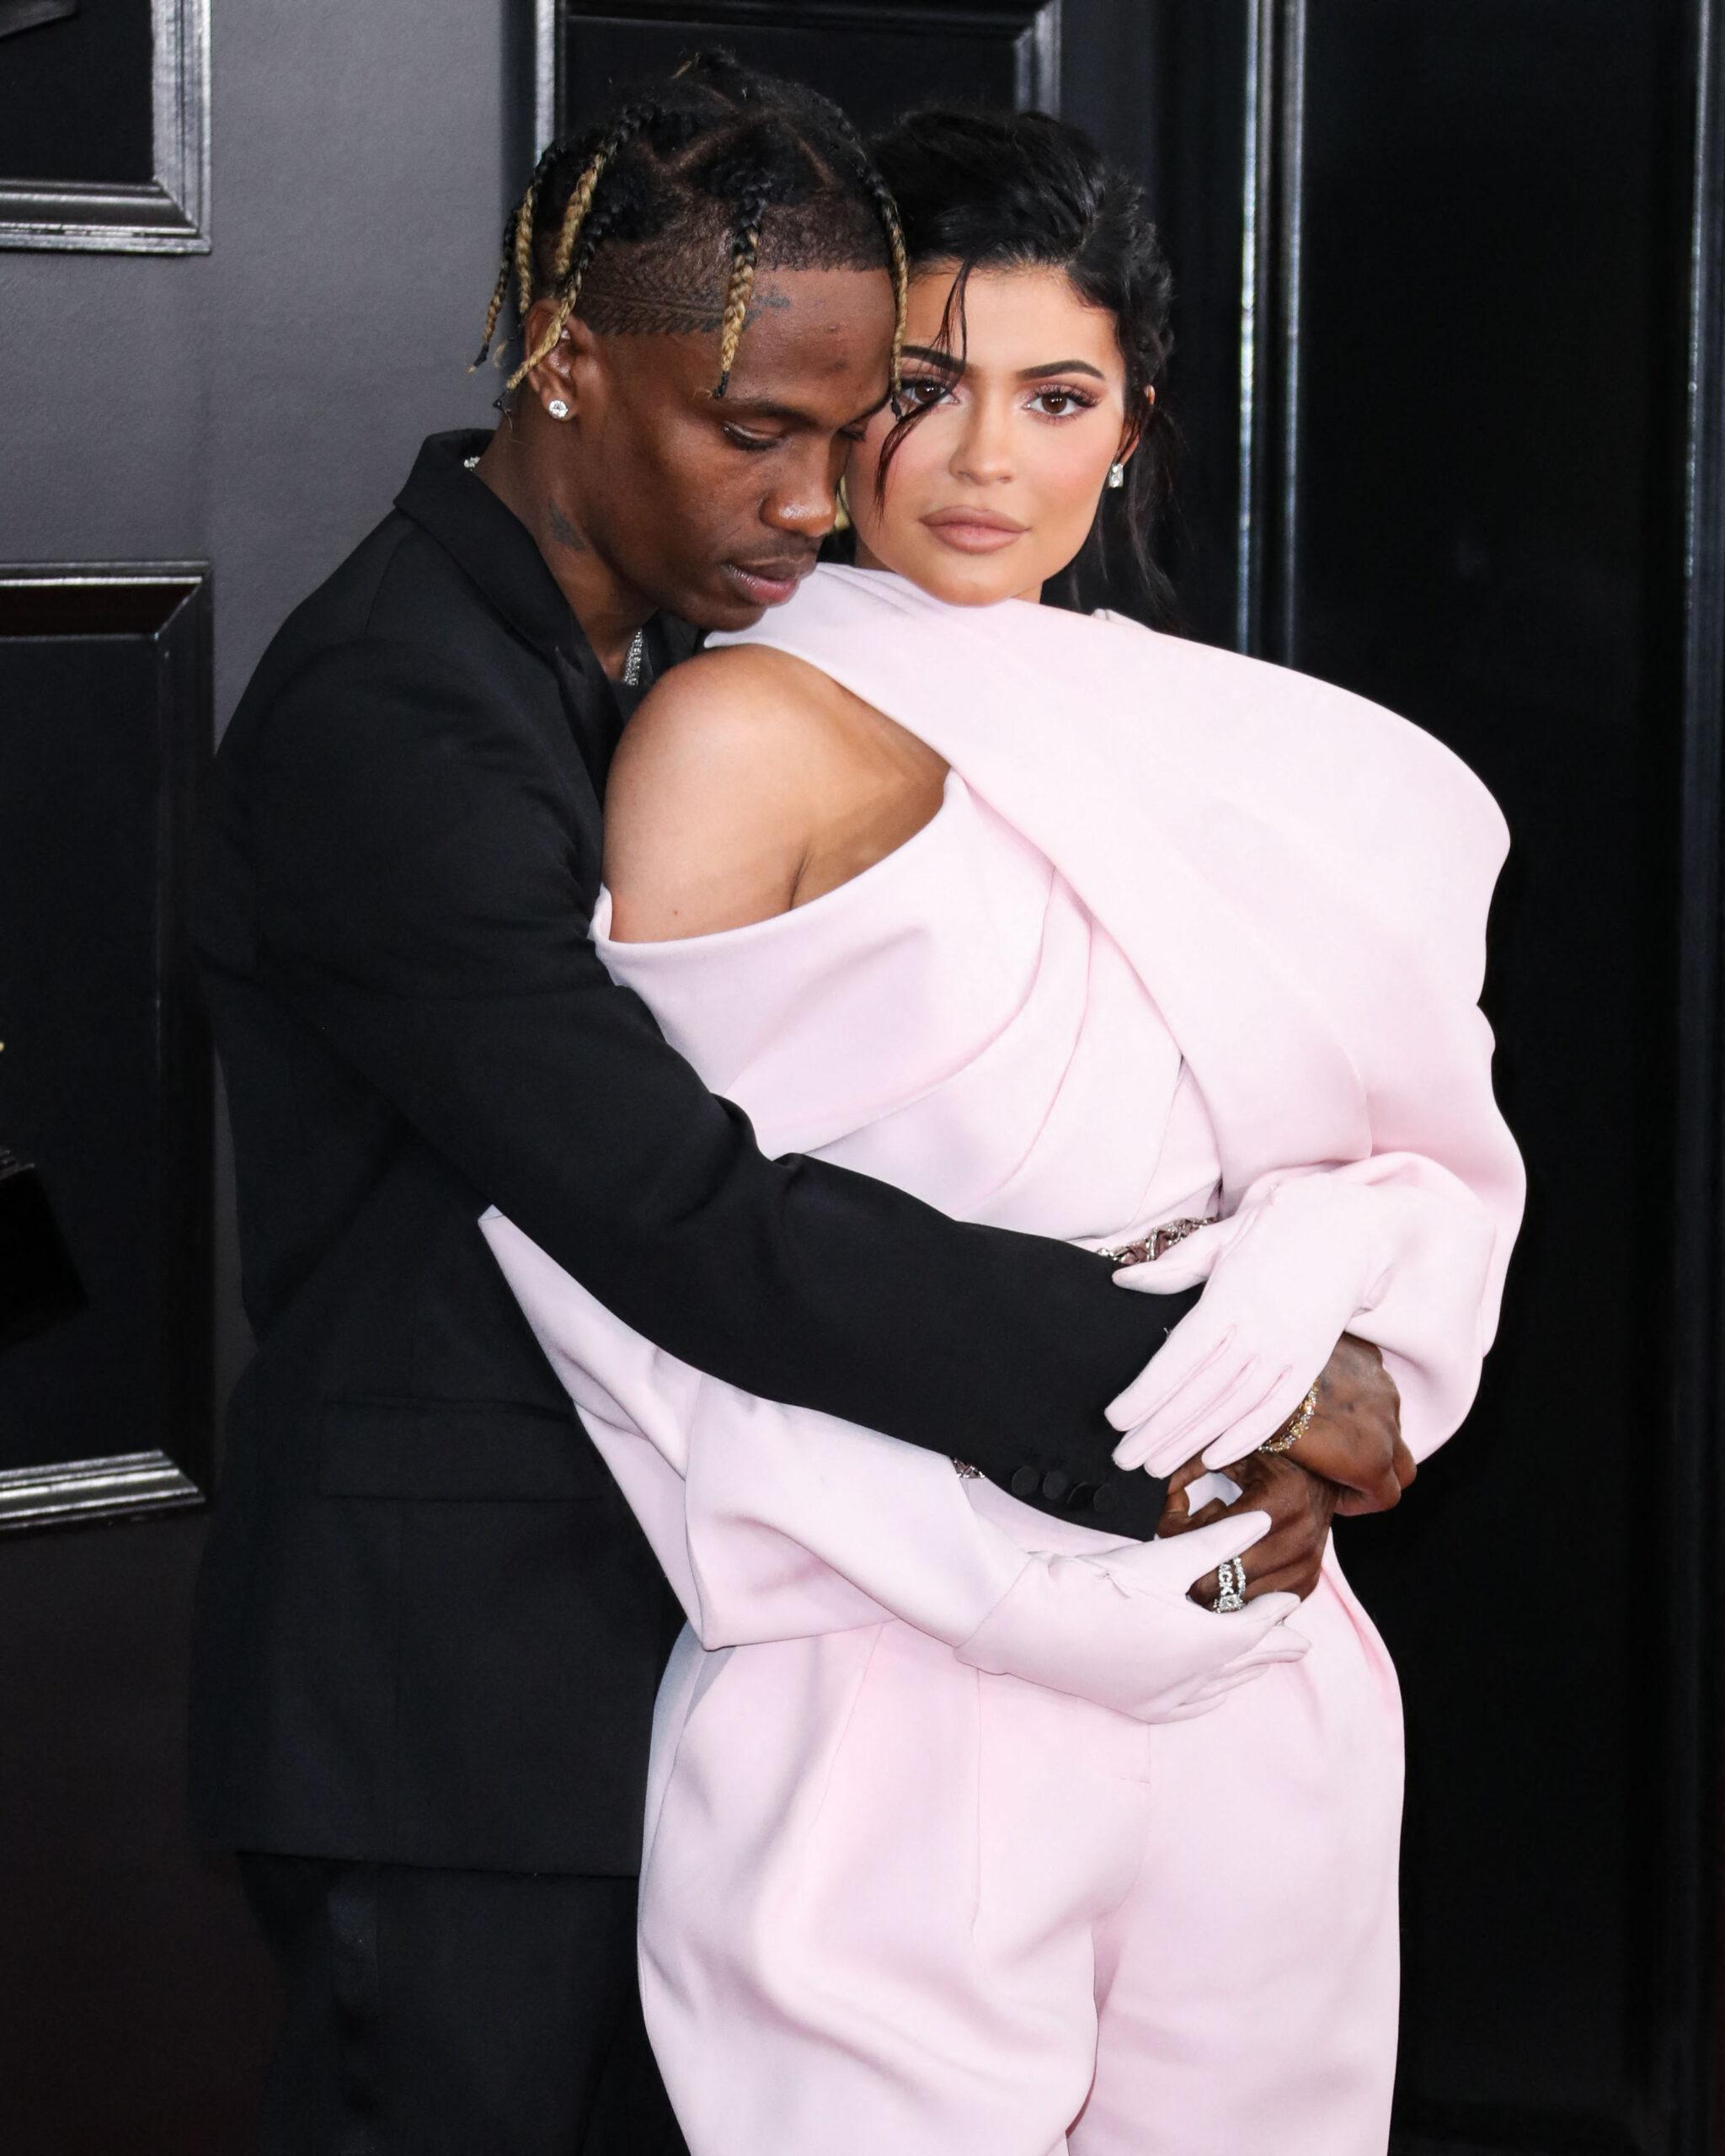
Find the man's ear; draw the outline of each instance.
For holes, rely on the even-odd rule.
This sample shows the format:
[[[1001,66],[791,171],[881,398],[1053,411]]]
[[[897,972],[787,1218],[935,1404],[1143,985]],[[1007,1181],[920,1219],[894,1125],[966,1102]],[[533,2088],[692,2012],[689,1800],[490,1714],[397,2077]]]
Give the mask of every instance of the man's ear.
[[[568,417],[579,418],[585,391],[590,398],[597,352],[591,330],[576,317],[566,320],[555,343],[526,376],[525,384],[542,407],[558,398],[569,408]],[[542,298],[531,307],[525,323],[526,349],[533,351],[547,334],[556,317],[555,303]]]

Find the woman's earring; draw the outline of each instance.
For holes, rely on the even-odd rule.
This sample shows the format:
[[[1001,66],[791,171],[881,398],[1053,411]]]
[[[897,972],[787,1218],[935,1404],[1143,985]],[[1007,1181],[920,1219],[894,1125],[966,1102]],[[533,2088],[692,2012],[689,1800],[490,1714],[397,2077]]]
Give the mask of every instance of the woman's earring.
[[[569,408],[566,402],[558,397],[550,400],[547,406],[548,412],[552,417],[558,420],[567,419],[569,413]]]
[[[1109,489],[1119,489],[1124,486],[1125,476],[1125,467],[1123,461],[1116,460],[1108,468],[1106,483]]]

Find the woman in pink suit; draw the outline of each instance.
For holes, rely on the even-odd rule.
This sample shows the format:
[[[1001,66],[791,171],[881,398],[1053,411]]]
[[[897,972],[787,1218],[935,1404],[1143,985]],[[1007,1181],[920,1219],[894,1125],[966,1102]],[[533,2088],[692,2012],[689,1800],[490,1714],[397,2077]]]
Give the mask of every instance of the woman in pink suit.
[[[1187,1533],[1143,1546],[1049,1518],[938,1458],[716,1384],[633,1335],[495,1213],[484,1224],[505,1273],[681,1593],[689,1620],[660,1695],[642,1880],[641,1965],[649,2028],[694,2156],[1380,2156],[1387,2137],[1397,2009],[1396,1870],[1402,1759],[1397,1680],[1330,1549],[1315,1579],[1237,1495],[1258,1448],[1300,1444],[1302,1398],[1344,1331],[1375,1343],[1402,1389],[1404,1438],[1417,1458],[1451,1433],[1472,1399],[1522,1202],[1519,1158],[1495,1109],[1477,991],[1503,821],[1477,782],[1429,736],[1336,688],[1138,627],[1040,604],[1115,503],[1143,511],[1165,331],[1167,276],[1135,189],[1055,121],[924,115],[879,146],[911,253],[901,403],[860,428],[846,476],[857,565],[820,569],[789,604],[672,674],[631,722],[612,775],[600,947],[710,1083],[749,1112],[768,1151],[814,1153],[897,1182],[958,1214],[1080,1241],[1118,1262],[1122,1288],[1206,1283],[1200,1304],[1114,1412],[1125,1467],[1178,1474]],[[1339,859],[1322,842],[1339,814],[1359,840]]]

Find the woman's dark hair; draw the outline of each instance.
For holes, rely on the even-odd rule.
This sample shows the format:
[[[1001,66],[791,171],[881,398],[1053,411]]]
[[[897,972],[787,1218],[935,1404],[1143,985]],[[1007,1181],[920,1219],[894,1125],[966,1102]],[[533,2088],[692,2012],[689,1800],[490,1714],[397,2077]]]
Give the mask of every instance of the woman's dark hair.
[[[1168,422],[1144,394],[1154,386],[1170,352],[1171,274],[1140,186],[1080,130],[1039,112],[1001,115],[932,109],[909,115],[870,143],[870,154],[895,200],[911,269],[951,261],[959,270],[940,330],[940,349],[963,359],[964,283],[975,270],[1042,266],[1063,270],[1082,301],[1111,313],[1125,367],[1126,406],[1139,430],[1123,488],[1105,492],[1090,541],[1069,576],[1068,603],[1076,603],[1080,571],[1103,572],[1114,526],[1151,617],[1166,621],[1172,612],[1172,590],[1151,552],[1156,519],[1169,491],[1172,442]],[[901,415],[884,446],[879,483],[883,490],[893,454],[920,414],[914,409]]]
[[[521,323],[535,301],[553,298],[557,309],[548,328],[510,376],[510,389],[552,350],[572,312],[600,331],[631,334],[720,331],[718,397],[725,393],[759,264],[793,269],[888,267],[898,299],[891,379],[896,390],[907,264],[893,201],[852,125],[835,105],[807,86],[747,70],[722,48],[696,53],[669,79],[628,97],[604,123],[547,147],[519,205],[508,220],[477,367],[488,355],[512,283]],[[595,259],[607,241],[630,244],[627,269],[607,279]],[[712,285],[714,260],[729,249],[729,270],[722,293]]]

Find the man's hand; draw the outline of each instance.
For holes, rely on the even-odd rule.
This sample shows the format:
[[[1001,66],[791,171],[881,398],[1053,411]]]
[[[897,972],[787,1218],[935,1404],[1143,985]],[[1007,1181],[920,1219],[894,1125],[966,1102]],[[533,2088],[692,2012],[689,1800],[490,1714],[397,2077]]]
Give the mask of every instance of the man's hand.
[[[1352,1517],[1392,1509],[1417,1473],[1416,1464],[1400,1436],[1400,1396],[1377,1348],[1344,1333],[1319,1379],[1316,1412],[1287,1456],[1339,1487],[1337,1514]]]
[[[1336,1486],[1298,1465],[1291,1454],[1271,1454],[1256,1452],[1224,1471],[1243,1492],[1236,1508],[1268,1515],[1270,1529],[1247,1553],[1246,1599],[1274,1592],[1290,1592],[1306,1598],[1316,1588],[1339,1491]],[[1198,1460],[1181,1469],[1172,1482],[1158,1531],[1159,1538],[1178,1536],[1226,1519],[1236,1509],[1218,1497],[1193,1513],[1188,1512],[1187,1488],[1206,1470]],[[1218,1574],[1213,1570],[1192,1585],[1190,1598],[1213,1608],[1219,1591]]]
[[[1291,1451],[1276,1455],[1256,1452],[1225,1470],[1242,1492],[1242,1503],[1269,1513],[1272,1524],[1247,1571],[1247,1595],[1284,1587],[1305,1598],[1315,1588],[1332,1515],[1356,1516],[1392,1508],[1415,1476],[1417,1466],[1399,1434],[1399,1394],[1375,1347],[1343,1334],[1317,1383],[1317,1409]],[[1174,1474],[1158,1533],[1175,1535],[1226,1517],[1230,1508],[1217,1499],[1190,1513],[1186,1492],[1207,1471],[1200,1458],[1194,1458]],[[1218,1585],[1214,1572],[1194,1586],[1194,1598],[1214,1601]]]

